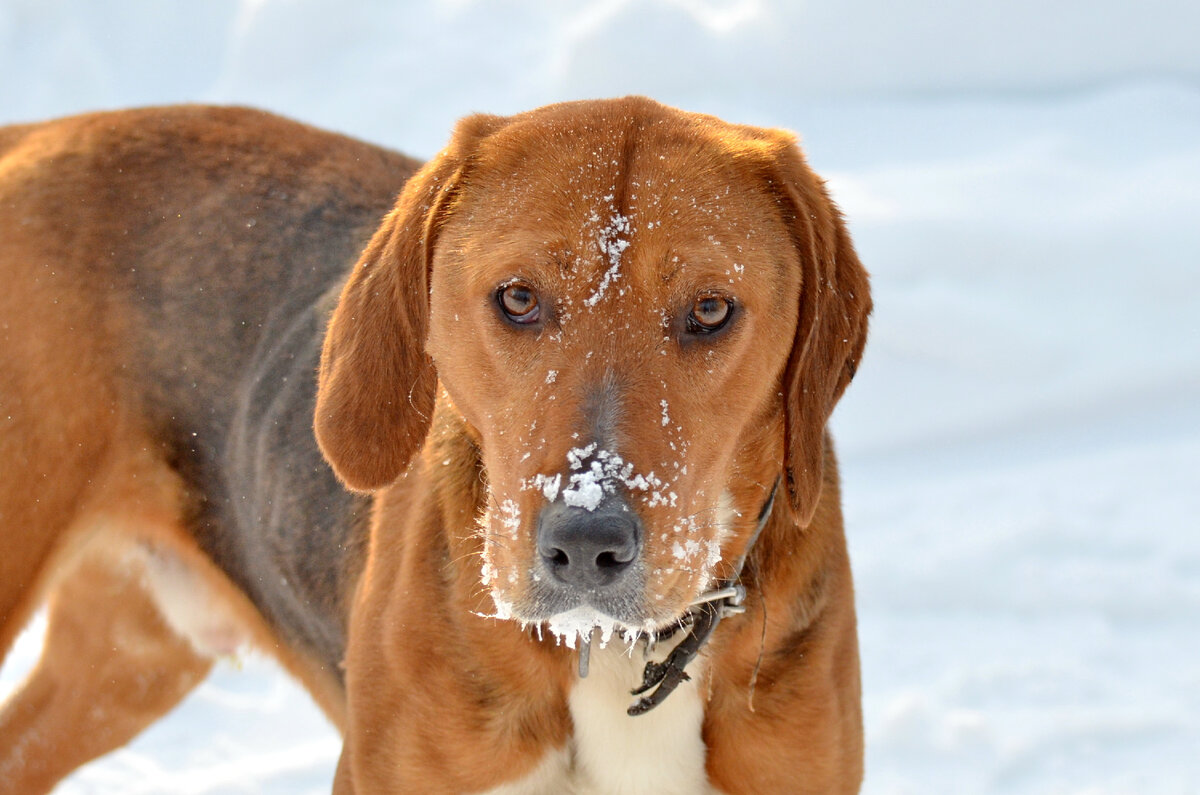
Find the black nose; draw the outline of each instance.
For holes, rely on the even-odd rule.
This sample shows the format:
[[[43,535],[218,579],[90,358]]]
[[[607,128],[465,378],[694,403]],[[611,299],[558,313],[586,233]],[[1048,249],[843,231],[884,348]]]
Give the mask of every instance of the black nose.
[[[544,565],[554,579],[567,586],[592,590],[606,588],[618,582],[638,557],[640,542],[639,524],[636,515],[622,499],[610,495],[591,511],[557,502],[546,506],[540,514],[538,528],[538,550]]]

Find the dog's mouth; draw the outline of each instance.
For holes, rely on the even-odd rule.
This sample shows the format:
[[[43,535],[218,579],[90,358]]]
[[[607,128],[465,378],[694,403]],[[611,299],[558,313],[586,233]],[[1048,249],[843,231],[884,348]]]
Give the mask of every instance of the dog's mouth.
[[[627,715],[637,716],[653,710],[681,684],[690,678],[684,669],[698,654],[721,619],[744,612],[745,589],[739,582],[702,593],[681,615],[664,625],[648,622],[640,626],[631,626],[585,604],[556,614],[541,622],[521,622],[540,638],[547,632],[555,637],[560,644],[577,651],[578,674],[581,679],[588,677],[592,650],[596,646],[603,648],[618,638],[626,644],[630,656],[637,645],[642,644],[645,663],[641,684],[631,690],[629,696],[637,698],[627,709]],[[657,659],[651,657],[659,642],[666,640],[673,646]],[[510,609],[497,598],[498,614]]]
[[[654,566],[644,550],[610,582],[601,585],[567,582],[547,563],[548,555],[538,551],[532,566],[510,577],[492,577],[490,592],[497,616],[515,621],[541,638],[552,638],[560,645],[574,650],[589,641],[603,646],[619,641],[631,647],[639,641],[656,642],[677,632],[689,622],[692,607],[716,599],[717,585],[709,566],[702,572],[666,570]]]
[[[526,516],[514,498],[491,498],[494,508],[481,518],[482,579],[496,608],[493,617],[515,621],[574,649],[578,640],[597,632],[605,644],[615,635],[629,639],[670,635],[688,622],[693,607],[721,598],[722,589],[736,582],[745,556],[769,514],[775,493],[772,489],[759,514],[759,525],[738,561],[723,559],[724,544],[733,536],[733,518],[741,515],[731,507],[728,492],[722,492],[716,507],[701,510],[721,517],[704,527],[681,520],[671,511],[655,517],[636,511],[625,492],[615,489],[598,491],[595,501],[584,508],[559,499],[540,504],[533,517]]]
[[[690,626],[695,617],[696,608],[722,601],[726,614],[742,612],[745,592],[740,586],[724,586],[705,591],[689,604],[686,610],[666,620],[647,619],[638,624],[632,624],[613,617],[587,604],[555,614],[543,622],[538,622],[536,626],[556,638],[560,644],[572,649],[594,644],[603,648],[618,638],[631,647],[642,640],[652,646],[660,640],[668,638]]]
[[[580,591],[557,587],[536,574],[522,601],[515,603],[509,600],[506,592],[494,580],[489,592],[496,610],[486,617],[511,621],[540,640],[552,639],[559,645],[574,650],[593,644],[603,648],[612,643],[620,643],[630,648],[641,642],[653,645],[662,639],[669,638],[690,624],[694,607],[734,595],[729,589],[714,585],[672,610],[647,611],[639,580],[637,587],[612,591]]]
[[[631,645],[639,639],[659,637],[677,630],[683,620],[685,611],[669,615],[647,616],[632,598],[612,598],[609,594],[581,593],[560,589],[532,589],[528,600],[514,605],[500,589],[492,588],[490,593],[496,609],[493,617],[513,621],[540,638],[551,637],[560,645],[574,650],[580,643],[595,638],[602,646],[617,638]]]
[[[615,637],[624,640],[628,645],[632,645],[642,636],[655,634],[658,629],[657,625],[632,625],[611,616],[589,605],[581,606],[555,614],[539,626],[557,639],[559,643],[571,649],[596,642],[602,647],[607,646]]]
[[[542,639],[549,633],[560,644],[577,651],[579,676],[587,677],[592,646],[604,647],[618,637],[632,650],[635,645],[644,642],[647,652],[661,639],[671,638],[674,646],[662,661],[647,659],[642,684],[630,693],[641,697],[627,709],[629,715],[640,715],[652,709],[689,677],[683,670],[699,652],[718,623],[724,618],[745,612],[746,592],[739,579],[748,555],[770,518],[779,484],[778,477],[762,506],[748,544],[733,568],[731,577],[704,589],[687,603],[683,611],[665,616],[648,616],[637,607],[641,600],[631,600],[629,596],[642,593],[644,567],[634,567],[636,576],[627,580],[637,586],[620,589],[586,589],[555,586],[534,575],[535,608],[531,610],[519,609],[506,600],[501,589],[492,587],[491,594],[497,610],[493,618],[513,620]]]
[[[673,491],[650,470],[642,474],[616,454],[592,444],[569,452],[567,470],[553,476],[540,474],[522,479],[517,487],[500,488],[488,499],[489,510],[480,518],[483,584],[489,587],[499,617],[510,618],[574,648],[578,640],[597,631],[604,643],[614,636],[629,638],[657,636],[677,631],[696,597],[712,588],[724,541],[731,537],[734,514],[726,494],[721,492],[716,505],[696,507]],[[715,519],[697,521],[695,515]]]

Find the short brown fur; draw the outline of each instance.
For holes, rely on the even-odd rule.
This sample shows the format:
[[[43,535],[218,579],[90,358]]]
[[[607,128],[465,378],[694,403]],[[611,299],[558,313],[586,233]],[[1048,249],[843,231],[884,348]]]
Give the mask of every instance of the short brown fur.
[[[549,498],[531,481],[564,469],[570,451],[595,441],[659,480],[658,497],[627,489],[644,529],[645,587],[638,620],[667,627],[710,582],[733,576],[773,482],[782,493],[744,569],[748,613],[722,623],[706,649],[704,734],[709,782],[724,793],[857,792],[863,752],[853,591],[842,525],[837,469],[825,424],[863,355],[870,289],[839,213],[787,133],[733,125],[633,98],[552,106],[512,117],[474,116],[460,123],[449,146],[426,164],[249,110],[188,108],[104,114],[0,130],[0,265],[11,288],[0,300],[0,653],[43,598],[50,598],[50,638],[38,669],[0,714],[0,768],[26,792],[45,791],[77,765],[120,744],[174,705],[207,671],[212,659],[178,636],[156,606],[153,571],[164,556],[202,583],[235,635],[274,653],[308,688],[345,736],[336,792],[481,792],[521,778],[572,738],[573,652],[492,614],[506,604],[515,618],[540,624],[535,518]],[[550,313],[536,332],[506,325],[493,297],[512,278],[533,284]],[[115,703],[111,742],[82,744],[84,702],[63,697],[49,682],[69,681]],[[735,316],[725,336],[697,337],[681,320],[693,301],[717,291],[736,297]],[[136,697],[119,676],[113,685],[70,650],[81,641],[114,668],[149,663],[160,675],[154,688]],[[669,538],[704,545],[719,545],[715,569],[680,564]],[[35,735],[79,749],[55,762],[15,751]],[[134,627],[149,658],[138,661],[111,640]],[[110,618],[84,631],[77,612],[86,603],[107,605]],[[369,497],[344,493],[317,457],[317,444],[342,484]]]

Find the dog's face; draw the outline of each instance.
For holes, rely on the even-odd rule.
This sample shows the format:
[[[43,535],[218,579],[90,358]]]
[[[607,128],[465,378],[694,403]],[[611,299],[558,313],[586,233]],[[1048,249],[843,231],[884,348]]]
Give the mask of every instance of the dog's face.
[[[337,371],[365,335],[419,335],[434,366],[443,405],[459,414],[481,451],[489,496],[477,530],[483,540],[481,581],[490,589],[499,614],[573,636],[594,626],[648,631],[674,622],[703,591],[730,574],[781,471],[801,522],[811,517],[819,490],[823,424],[860,355],[868,305],[865,279],[828,200],[785,135],[683,114],[639,99],[557,106],[510,119],[478,117],[461,126],[454,144],[426,169],[426,185],[411,185],[351,279],[327,339],[316,427],[324,450],[350,485],[376,487],[389,469],[346,435],[355,410],[336,405]],[[401,377],[392,394],[408,389],[410,408],[393,443],[412,447],[423,428],[411,415],[429,414],[433,380],[415,353],[405,349],[406,362],[374,367],[377,378]],[[362,329],[363,314],[378,313],[381,293],[389,306],[412,316]],[[376,356],[387,357],[394,341],[375,341]],[[379,393],[359,375],[351,387]],[[358,317],[352,330],[338,328],[350,312]]]
[[[791,349],[801,282],[784,219],[762,187],[702,147],[671,145],[672,130],[631,130],[623,120],[600,119],[589,136],[552,128],[554,160],[547,162],[510,128],[484,142],[440,233],[432,269],[429,350],[450,400],[478,435],[491,498],[481,526],[485,541],[483,571],[501,613],[537,623],[579,607],[635,627],[670,622],[707,586],[741,516],[753,521],[759,506],[738,503],[731,491],[738,450],[760,425],[780,416],[779,380]],[[774,476],[766,471],[736,474],[764,485],[753,495],[761,504]]]

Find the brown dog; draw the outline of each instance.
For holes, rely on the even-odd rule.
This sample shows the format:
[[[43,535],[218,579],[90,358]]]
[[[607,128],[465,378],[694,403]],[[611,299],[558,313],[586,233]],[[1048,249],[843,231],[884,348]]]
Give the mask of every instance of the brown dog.
[[[557,105],[509,118],[474,116],[460,123],[448,148],[427,164],[254,111],[191,107],[99,114],[0,131],[0,652],[41,601],[49,599],[49,631],[41,663],[0,715],[0,778],[8,792],[43,792],[81,763],[121,745],[179,701],[208,672],[212,659],[250,642],[274,654],[306,685],[346,738],[334,788],[339,792],[648,793],[856,792],[861,779],[862,741],[855,618],[835,467],[824,425],[861,357],[870,305],[867,281],[836,210],[787,133],[733,125],[633,98]]]

